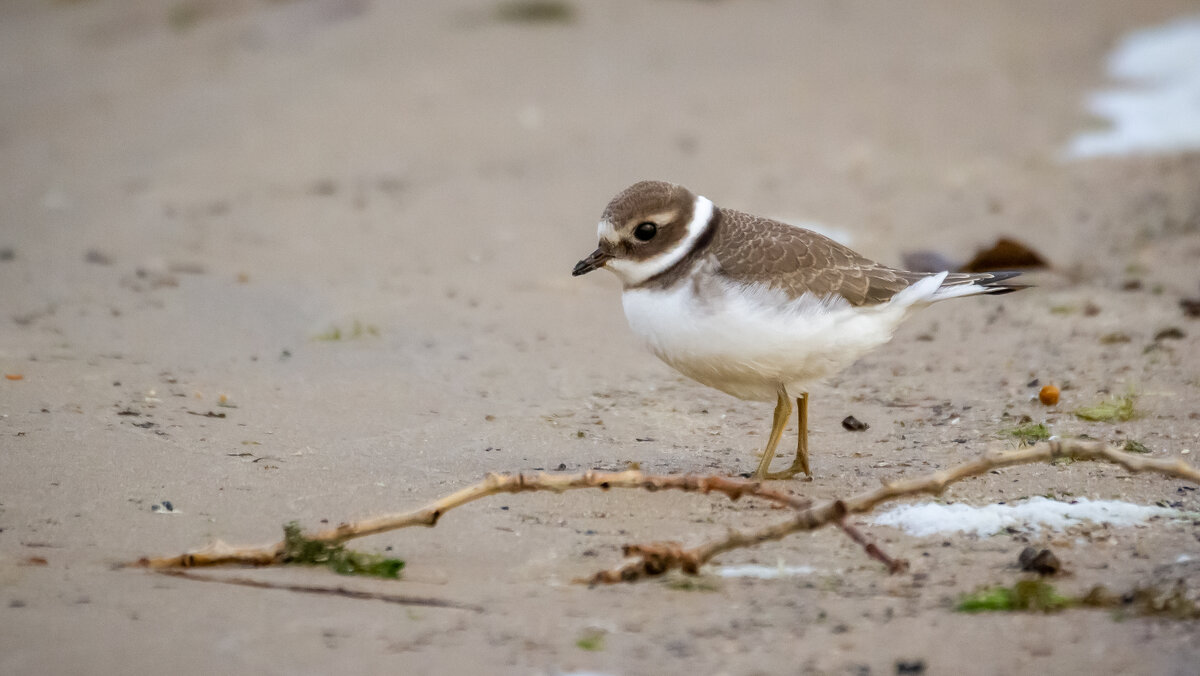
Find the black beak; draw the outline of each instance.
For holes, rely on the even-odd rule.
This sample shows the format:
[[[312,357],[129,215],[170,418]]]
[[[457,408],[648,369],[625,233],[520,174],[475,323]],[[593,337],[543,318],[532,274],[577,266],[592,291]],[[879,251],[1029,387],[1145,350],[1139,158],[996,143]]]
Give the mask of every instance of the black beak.
[[[604,266],[611,257],[611,255],[599,249],[597,249],[584,259],[578,262],[575,266],[572,272],[572,276],[580,276]]]

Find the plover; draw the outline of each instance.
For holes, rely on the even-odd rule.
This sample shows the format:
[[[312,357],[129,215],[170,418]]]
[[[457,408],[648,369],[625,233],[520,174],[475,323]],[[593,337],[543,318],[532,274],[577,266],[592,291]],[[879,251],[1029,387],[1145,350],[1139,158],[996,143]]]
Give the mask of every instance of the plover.
[[[846,367],[868,351],[887,342],[900,322],[913,310],[944,299],[981,294],[1002,294],[1025,287],[1009,282],[1018,272],[977,273],[918,273],[893,268],[874,262],[823,235],[778,221],[715,206],[712,201],[681,186],[661,181],[640,181],[618,194],[607,206],[598,225],[599,247],[573,267],[575,277],[604,266],[617,275],[623,285],[622,303],[629,324],[656,356],[689,378],[744,400],[776,401],[772,428],[754,479],[790,478],[800,472],[811,476],[807,448],[807,388],[815,382]],[[799,414],[799,439],[793,465],[780,472],[768,472],[796,399]]]

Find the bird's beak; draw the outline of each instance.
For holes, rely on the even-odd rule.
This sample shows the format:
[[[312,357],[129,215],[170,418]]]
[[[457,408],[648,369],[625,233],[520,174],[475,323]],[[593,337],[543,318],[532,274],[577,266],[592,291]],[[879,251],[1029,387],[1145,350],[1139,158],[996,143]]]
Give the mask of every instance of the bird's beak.
[[[597,248],[594,252],[576,264],[572,272],[572,276],[579,276],[605,266],[606,262],[613,256]]]

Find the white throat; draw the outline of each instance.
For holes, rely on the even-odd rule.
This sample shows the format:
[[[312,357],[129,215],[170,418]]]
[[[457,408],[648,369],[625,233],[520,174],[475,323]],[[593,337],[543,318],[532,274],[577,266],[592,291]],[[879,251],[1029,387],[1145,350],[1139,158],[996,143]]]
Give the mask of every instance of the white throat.
[[[674,247],[646,260],[634,260],[622,258],[609,260],[605,267],[618,276],[626,288],[636,286],[664,272],[682,260],[692,249],[696,241],[708,226],[714,212],[714,206],[711,200],[697,194],[693,207],[692,219],[686,224],[685,235]],[[611,229],[607,222],[600,222],[600,236],[604,237],[606,224]]]

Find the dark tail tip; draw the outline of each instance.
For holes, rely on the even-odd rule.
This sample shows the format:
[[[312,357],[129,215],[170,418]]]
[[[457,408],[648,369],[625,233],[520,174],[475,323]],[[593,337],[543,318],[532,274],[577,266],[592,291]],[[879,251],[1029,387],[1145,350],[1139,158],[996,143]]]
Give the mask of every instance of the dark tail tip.
[[[1029,288],[1034,285],[1007,281],[1022,275],[1022,271],[999,271],[997,272],[981,273],[978,280],[974,283],[979,286],[986,288],[992,294],[1001,294],[1010,293],[1024,289]]]

